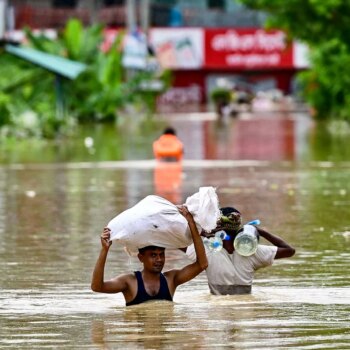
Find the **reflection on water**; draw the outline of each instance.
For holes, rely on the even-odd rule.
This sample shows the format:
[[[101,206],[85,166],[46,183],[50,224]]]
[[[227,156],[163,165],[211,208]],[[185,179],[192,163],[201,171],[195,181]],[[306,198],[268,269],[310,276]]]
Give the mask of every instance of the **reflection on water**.
[[[326,125],[321,124],[315,125],[307,115],[299,113],[276,113],[270,114],[243,114],[238,118],[232,118],[221,121],[217,121],[214,114],[177,115],[176,117],[139,121],[131,119],[126,120],[119,125],[109,124],[81,126],[75,136],[65,139],[52,141],[36,140],[24,140],[13,143],[5,143],[1,144],[0,163],[34,163],[90,161],[103,161],[153,159],[152,143],[162,132],[165,125],[170,124],[175,128],[179,137],[184,143],[185,151],[184,158],[190,160],[216,159],[235,160],[249,159],[274,161],[321,160],[339,161],[350,160],[350,154],[347,150],[348,134],[342,134],[337,137],[332,137]]]
[[[155,194],[161,197],[165,198],[173,203],[181,203],[182,171],[182,162],[156,162],[154,170],[154,184]]]
[[[194,133],[207,140],[207,147],[197,139],[187,139],[194,147],[187,146],[185,162],[172,175],[172,180],[163,181],[168,172],[159,173],[155,161],[107,162],[108,156],[103,157],[104,162],[88,163],[66,163],[8,165],[0,168],[0,348],[5,349],[81,348],[94,349],[207,349],[218,348],[247,349],[346,349],[350,347],[350,277],[347,270],[350,263],[350,250],[349,246],[350,166],[346,157],[333,163],[331,158],[305,162],[314,152],[307,144],[305,129],[294,125],[293,134],[285,144],[277,139],[272,141],[279,149],[262,144],[261,135],[254,141],[262,156],[251,160],[242,159],[253,152],[246,143],[253,135],[240,129],[240,142],[231,139],[238,120],[230,120],[224,129],[207,120],[194,123],[203,126]],[[260,217],[263,227],[282,236],[298,250],[294,258],[276,261],[272,267],[257,272],[252,295],[230,296],[210,296],[204,273],[177,289],[173,303],[157,302],[125,308],[122,295],[100,295],[90,291],[90,278],[99,249],[99,234],[104,225],[113,217],[149,194],[160,194],[181,204],[202,185],[216,186],[222,206],[235,205],[242,211],[244,221]],[[122,248],[113,243],[107,263],[106,278],[141,268],[137,258],[127,256]],[[181,251],[167,251],[166,269],[183,266],[189,262]],[[291,124],[275,122],[288,134]],[[144,137],[151,139],[157,133],[155,129]],[[224,143],[232,145],[232,149],[225,150]],[[176,119],[177,130],[182,122]],[[217,157],[223,160],[202,160]],[[183,128],[184,138],[189,128]]]

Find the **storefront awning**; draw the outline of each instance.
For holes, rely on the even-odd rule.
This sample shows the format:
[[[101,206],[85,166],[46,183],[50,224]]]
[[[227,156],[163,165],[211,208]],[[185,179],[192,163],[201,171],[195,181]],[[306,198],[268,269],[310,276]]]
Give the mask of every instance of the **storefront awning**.
[[[53,73],[66,78],[73,80],[82,72],[86,69],[86,65],[80,62],[73,61],[62,57],[50,54],[37,50],[25,47],[20,47],[12,45],[6,45],[5,48],[6,52],[12,54],[25,60],[43,68]]]

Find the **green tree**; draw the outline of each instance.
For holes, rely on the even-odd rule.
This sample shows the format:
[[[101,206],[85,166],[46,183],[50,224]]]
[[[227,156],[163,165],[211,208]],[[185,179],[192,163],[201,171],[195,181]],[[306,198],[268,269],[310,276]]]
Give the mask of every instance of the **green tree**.
[[[43,37],[36,36],[28,29],[27,36],[31,45],[37,49],[85,63],[88,67],[74,82],[65,84],[65,96],[67,96],[67,106],[70,112],[80,121],[110,121],[115,119],[118,110],[123,108],[128,103],[143,102],[146,109],[155,105],[148,100],[155,101],[157,94],[151,95],[139,88],[141,82],[152,80],[155,76],[155,72],[137,71],[130,79],[125,79],[125,71],[122,65],[122,42],[125,32],[120,31],[113,43],[108,49],[101,50],[103,39],[103,26],[99,24],[84,28],[81,22],[76,19],[71,19],[55,42]]]
[[[51,136],[58,131],[55,119],[54,108],[50,108],[51,105],[55,106],[54,94],[47,91],[53,90],[54,78],[51,74],[20,59],[10,55],[4,52],[0,52],[0,110],[1,108],[0,118],[1,136],[13,135],[18,136]]]
[[[305,97],[315,109],[317,118],[336,117],[350,119],[350,98],[350,73],[347,68],[350,61],[350,23],[348,19],[350,15],[350,1],[342,0],[239,0],[250,8],[263,11],[270,15],[266,25],[271,28],[279,28],[285,31],[291,39],[297,39],[306,43],[310,48],[310,55],[311,69],[301,74],[301,80],[303,84]]]
[[[136,71],[130,79],[125,79],[125,73],[122,63],[122,43],[124,32],[120,31],[112,45],[107,49],[101,49],[104,38],[102,24],[84,28],[81,22],[75,19],[71,19],[55,41],[43,36],[37,36],[29,29],[25,30],[29,45],[35,49],[85,63],[88,68],[74,81],[63,80],[63,86],[67,116],[63,121],[55,117],[55,102],[54,75],[44,70],[26,62],[4,53],[0,55],[0,117],[0,127],[3,135],[10,133],[20,136],[28,136],[32,135],[50,137],[70,131],[75,122],[92,121],[110,121],[115,119],[119,110],[123,109],[128,103],[137,103],[142,105],[146,111],[153,111],[157,96],[169,86],[169,77],[166,71],[159,75],[156,71]],[[158,80],[162,82],[163,90],[152,91],[142,88],[146,83]]]

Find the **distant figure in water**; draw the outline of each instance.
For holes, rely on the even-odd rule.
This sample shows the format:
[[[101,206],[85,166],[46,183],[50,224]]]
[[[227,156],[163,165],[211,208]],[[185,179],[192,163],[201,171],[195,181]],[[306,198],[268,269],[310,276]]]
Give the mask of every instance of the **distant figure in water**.
[[[167,127],[163,132],[163,133],[153,144],[153,149],[154,155],[157,160],[154,170],[154,183],[155,193],[160,196],[167,199],[174,204],[180,203],[181,199],[182,175],[182,159],[184,151],[183,143],[177,138],[175,129],[171,127]]]
[[[102,247],[93,272],[91,287],[92,291],[103,293],[117,293],[122,292],[126,302],[126,306],[134,305],[153,300],[165,300],[172,301],[176,288],[180,285],[194,278],[208,266],[207,260],[203,243],[198,231],[192,215],[188,210],[186,206],[178,206],[179,212],[185,217],[188,222],[193,241],[194,248],[196,256],[195,262],[180,269],[167,270],[163,275],[162,271],[165,261],[165,248],[156,246],[149,246],[139,249],[138,257],[143,266],[143,270],[130,273],[123,274],[106,281],[104,279],[104,270],[108,252],[112,243],[110,240],[110,230],[105,227],[100,237]]]
[[[217,228],[213,230],[214,232],[222,230],[229,236],[229,240],[223,240],[223,248],[219,251],[212,251],[206,250],[208,261],[208,266],[206,273],[211,294],[218,295],[251,294],[252,286],[255,270],[272,265],[275,259],[286,258],[293,256],[296,250],[281,238],[258,227],[256,227],[258,234],[273,245],[266,245],[258,244],[257,250],[253,255],[247,256],[242,256],[235,251],[234,244],[234,240],[242,226],[242,222],[241,213],[236,209],[232,207],[225,207],[220,209],[222,215],[217,224]],[[191,260],[196,259],[196,253],[191,244],[188,248],[182,249]],[[201,235],[206,235],[203,231]]]
[[[153,142],[153,152],[156,159],[160,161],[171,162],[181,161],[183,157],[184,149],[183,144],[176,135],[175,129],[171,127],[167,127],[163,132],[163,133],[157,140]]]

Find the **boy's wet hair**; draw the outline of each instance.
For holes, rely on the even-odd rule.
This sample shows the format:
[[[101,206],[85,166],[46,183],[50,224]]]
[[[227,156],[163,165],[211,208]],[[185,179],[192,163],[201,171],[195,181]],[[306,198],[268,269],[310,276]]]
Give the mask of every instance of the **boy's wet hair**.
[[[232,207],[222,207],[224,208],[220,208],[221,215],[217,223],[217,224],[220,228],[224,230],[230,235],[236,234],[239,229],[240,229],[242,225],[242,221],[241,214],[236,208]]]
[[[164,249],[166,248],[157,246],[149,245],[151,246],[142,247],[144,248],[139,248],[138,250],[140,254],[144,254],[147,250],[152,250],[159,249],[166,250]]]

